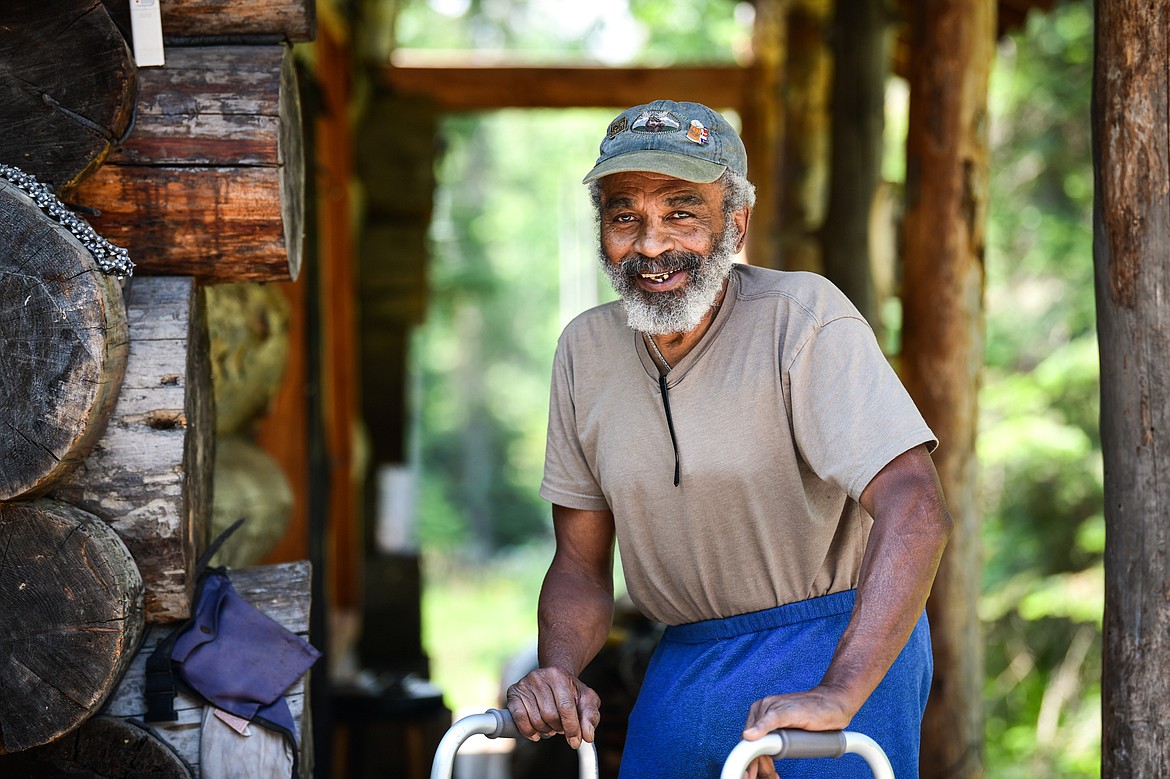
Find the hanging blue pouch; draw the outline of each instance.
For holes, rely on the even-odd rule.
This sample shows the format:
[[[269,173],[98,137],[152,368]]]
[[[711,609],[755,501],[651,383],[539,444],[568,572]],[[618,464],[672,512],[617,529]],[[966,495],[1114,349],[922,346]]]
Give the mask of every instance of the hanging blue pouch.
[[[179,688],[234,716],[280,732],[291,742],[294,756],[293,776],[296,776],[296,744],[294,722],[283,694],[321,657],[319,651],[244,600],[235,591],[225,568],[207,569],[200,577],[194,616],[159,645],[146,663],[147,722],[176,721],[177,715],[172,704]],[[236,526],[237,522],[203,555],[206,559]]]

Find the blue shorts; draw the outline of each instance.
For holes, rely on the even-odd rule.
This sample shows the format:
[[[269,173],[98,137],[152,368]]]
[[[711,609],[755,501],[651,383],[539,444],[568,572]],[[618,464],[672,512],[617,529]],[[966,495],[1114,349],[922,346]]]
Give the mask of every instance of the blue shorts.
[[[850,590],[750,614],[669,627],[654,653],[631,715],[620,772],[621,779],[675,779],[719,776],[726,757],[739,741],[752,703],[769,695],[808,690],[820,682],[852,612],[855,591]],[[848,729],[869,735],[887,752],[897,779],[917,779],[920,733],[933,670],[929,630],[924,612],[907,643],[881,683],[853,719]],[[850,754],[836,759],[787,759],[775,762],[781,777],[811,779],[850,778],[871,776],[862,757]]]

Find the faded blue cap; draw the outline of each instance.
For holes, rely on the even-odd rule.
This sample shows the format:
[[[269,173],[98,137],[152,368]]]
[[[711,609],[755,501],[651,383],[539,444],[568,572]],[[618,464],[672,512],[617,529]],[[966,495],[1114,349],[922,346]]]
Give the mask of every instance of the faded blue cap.
[[[624,172],[653,172],[697,183],[713,183],[728,169],[747,177],[747,154],[741,138],[720,114],[701,104],[666,100],[656,101],[625,110],[609,126],[594,167],[582,181],[588,183],[610,174]]]

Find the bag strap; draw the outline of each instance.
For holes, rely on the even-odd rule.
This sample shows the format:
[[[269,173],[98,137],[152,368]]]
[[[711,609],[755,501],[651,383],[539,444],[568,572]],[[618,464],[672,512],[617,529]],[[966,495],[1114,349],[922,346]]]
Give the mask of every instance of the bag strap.
[[[178,638],[195,620],[194,608],[191,617],[167,635],[146,660],[144,697],[147,709],[143,719],[147,722],[177,722],[178,716],[174,708],[174,699],[178,692],[171,660],[171,653]],[[246,518],[240,518],[213,540],[196,562],[195,573],[197,584],[194,595],[194,603],[198,604],[205,580],[209,561],[225,542],[244,522]]]

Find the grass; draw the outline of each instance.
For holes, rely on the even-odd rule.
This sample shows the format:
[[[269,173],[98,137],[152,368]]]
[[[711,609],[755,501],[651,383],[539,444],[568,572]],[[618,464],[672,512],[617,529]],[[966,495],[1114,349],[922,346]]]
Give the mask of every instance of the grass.
[[[551,545],[528,547],[498,555],[484,562],[472,563],[457,555],[427,552],[424,556],[424,586],[422,602],[423,642],[430,659],[432,680],[443,692],[447,704],[453,711],[478,710],[499,706],[504,666],[517,655],[536,645],[536,608],[540,585],[552,555]]]

